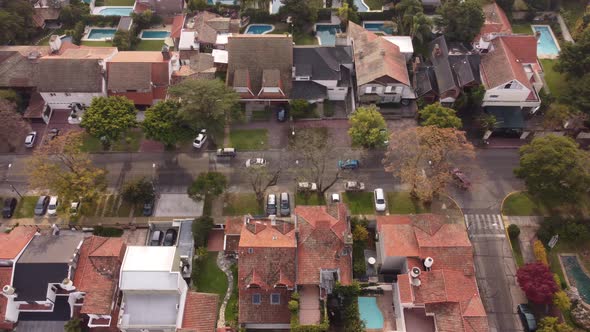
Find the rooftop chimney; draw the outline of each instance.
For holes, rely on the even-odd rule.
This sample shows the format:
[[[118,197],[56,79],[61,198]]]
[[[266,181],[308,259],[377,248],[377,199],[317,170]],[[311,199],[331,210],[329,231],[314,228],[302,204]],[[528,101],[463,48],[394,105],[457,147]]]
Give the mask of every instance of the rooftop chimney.
[[[49,42],[49,45],[52,53],[56,53],[60,50],[62,42],[60,37],[57,35],[51,35]]]
[[[171,57],[169,49],[167,45],[164,45],[162,48],[162,55],[164,60],[170,60]]]

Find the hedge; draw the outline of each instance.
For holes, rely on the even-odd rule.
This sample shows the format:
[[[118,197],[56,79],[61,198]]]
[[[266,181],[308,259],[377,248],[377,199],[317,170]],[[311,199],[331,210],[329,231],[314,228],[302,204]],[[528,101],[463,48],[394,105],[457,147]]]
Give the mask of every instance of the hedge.
[[[358,12],[359,18],[360,16],[361,21],[365,21],[378,20],[387,21],[391,20],[394,16],[394,11],[390,10],[386,10],[388,11],[376,12]]]
[[[95,226],[93,230],[93,235],[107,237],[121,237],[123,233],[123,229],[111,227]]]

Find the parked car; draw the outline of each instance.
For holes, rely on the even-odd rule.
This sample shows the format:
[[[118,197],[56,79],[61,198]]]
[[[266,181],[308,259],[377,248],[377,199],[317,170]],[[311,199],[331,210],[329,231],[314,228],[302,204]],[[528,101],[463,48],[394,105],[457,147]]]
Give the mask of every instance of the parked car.
[[[162,242],[164,235],[164,233],[163,232],[159,230],[155,230],[152,234],[152,236],[150,242],[150,246],[160,246]]]
[[[525,331],[525,332],[529,332],[536,331],[537,329],[537,325],[536,320],[532,312],[528,306],[527,304],[520,304],[517,306],[517,310]]]
[[[283,216],[289,216],[290,214],[290,198],[288,193],[286,192],[284,192],[280,194],[280,215]]]
[[[219,157],[230,157],[232,158],[236,156],[236,149],[234,148],[222,148],[218,149],[216,154],[218,158]]]
[[[340,160],[338,163],[338,165],[340,169],[355,169],[359,168],[360,164],[358,160],[354,159],[349,159],[345,160]]]
[[[17,204],[17,199],[15,198],[6,198],[3,205],[2,214],[3,218],[10,218],[12,217]]]
[[[70,215],[73,216],[77,215],[80,209],[81,203],[80,201],[73,201],[75,202],[71,202],[70,209]]]
[[[458,168],[454,168],[451,173],[453,177],[461,188],[466,190],[469,189],[469,188],[471,184],[469,180],[465,174]]]
[[[263,167],[267,165],[267,161],[265,159],[261,158],[251,158],[246,161],[246,167]]]
[[[374,196],[375,208],[377,212],[384,212],[386,209],[386,204],[384,192],[382,188],[378,188],[374,190]]]
[[[60,134],[60,130],[56,128],[52,128],[48,133],[48,136],[47,136],[49,140],[45,141],[48,142],[56,138]]]
[[[143,211],[142,214],[147,217],[152,215],[153,213],[154,205],[154,201],[153,199],[149,201],[144,203],[143,207]]]
[[[194,140],[193,143],[193,147],[199,149],[203,146],[207,139],[207,136],[206,131],[204,128],[197,136]]]
[[[32,131],[26,136],[25,141],[25,147],[30,148],[31,148],[34,146],[37,135],[37,133],[36,131]]]
[[[58,196],[51,196],[49,202],[47,209],[47,213],[49,216],[53,216],[57,215],[57,210],[59,202],[58,201]]]
[[[317,191],[317,184],[312,182],[299,182],[297,185],[297,191],[303,192],[308,191]]]
[[[285,108],[282,108],[277,111],[277,121],[281,122],[285,122],[287,119],[287,112]]]
[[[166,246],[172,246],[175,244],[177,236],[177,231],[174,229],[168,229],[165,234],[164,239],[163,245]]]
[[[363,182],[353,181],[346,181],[345,184],[345,190],[348,191],[361,191],[365,190],[365,185]]]
[[[34,210],[34,214],[38,216],[42,216],[46,213],[47,207],[49,203],[49,196],[40,196],[35,206]]]
[[[277,213],[277,208],[276,195],[274,194],[270,194],[267,196],[266,213],[268,215],[276,215]]]

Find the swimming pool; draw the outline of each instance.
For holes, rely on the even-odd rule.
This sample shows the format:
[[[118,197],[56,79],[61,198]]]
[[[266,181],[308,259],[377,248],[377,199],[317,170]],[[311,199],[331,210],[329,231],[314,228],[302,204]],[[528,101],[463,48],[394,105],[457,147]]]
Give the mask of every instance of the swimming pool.
[[[367,329],[382,329],[384,321],[383,315],[378,307],[376,297],[358,297],[358,302],[360,317],[365,323]]]
[[[93,28],[92,28],[89,32],[85,39],[90,40],[103,40],[107,38],[113,38],[116,32],[116,29]]]
[[[133,11],[133,7],[103,7],[105,8],[99,10],[98,13],[99,15],[108,16],[130,16],[131,12]]]
[[[274,30],[274,26],[273,25],[265,24],[252,24],[247,27],[247,28],[244,33],[247,34],[266,34]]]
[[[577,256],[573,255],[560,255],[560,259],[563,265],[565,272],[567,278],[571,287],[576,287],[581,297],[586,303],[590,304],[590,277],[584,270]]]
[[[366,30],[374,32],[382,32],[386,34],[391,35],[393,34],[393,26],[389,25],[386,25],[385,22],[365,22],[364,21],[363,26]]]
[[[157,30],[143,30],[140,36],[141,39],[163,39],[167,38],[170,34],[170,32],[169,31]]]
[[[539,58],[555,58],[559,55],[560,49],[558,43],[554,37],[553,33],[550,26],[546,25],[532,25],[533,32],[541,34],[540,35],[537,42],[537,52]]]
[[[320,45],[325,46],[334,46],[336,41],[336,34],[341,32],[340,25],[324,25],[316,24],[316,35],[319,39]]]
[[[363,0],[354,0],[354,4],[357,8],[359,13],[360,12],[365,12],[369,11],[369,7],[365,4]]]

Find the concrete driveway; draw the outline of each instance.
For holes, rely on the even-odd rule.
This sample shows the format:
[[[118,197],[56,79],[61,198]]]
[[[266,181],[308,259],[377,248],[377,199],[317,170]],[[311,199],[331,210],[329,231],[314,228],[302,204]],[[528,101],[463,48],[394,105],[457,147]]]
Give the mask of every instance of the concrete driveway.
[[[157,201],[154,216],[157,217],[191,218],[200,217],[203,213],[203,202],[197,202],[193,200],[186,194],[161,194]]]

